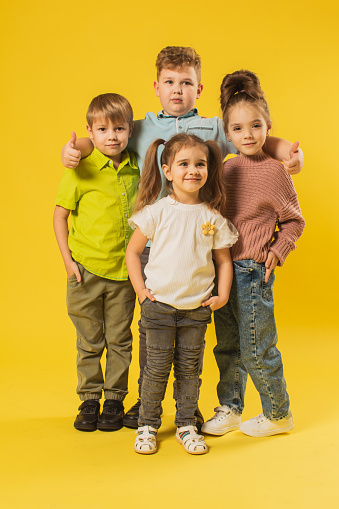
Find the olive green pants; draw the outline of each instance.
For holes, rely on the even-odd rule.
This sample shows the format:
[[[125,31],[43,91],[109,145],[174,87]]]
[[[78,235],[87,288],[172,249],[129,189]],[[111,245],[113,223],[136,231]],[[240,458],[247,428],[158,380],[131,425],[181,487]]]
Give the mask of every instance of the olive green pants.
[[[131,360],[132,342],[131,325],[135,303],[135,294],[130,281],[116,281],[100,277],[87,271],[82,265],[78,263],[82,281],[78,283],[74,275],[67,279],[67,307],[68,313],[76,329],[77,337],[77,370],[78,380],[77,393],[82,401],[90,399],[101,399],[103,389],[105,399],[114,399],[122,401],[128,392],[128,373]],[[101,364],[101,358],[106,348],[106,369],[104,378]]]

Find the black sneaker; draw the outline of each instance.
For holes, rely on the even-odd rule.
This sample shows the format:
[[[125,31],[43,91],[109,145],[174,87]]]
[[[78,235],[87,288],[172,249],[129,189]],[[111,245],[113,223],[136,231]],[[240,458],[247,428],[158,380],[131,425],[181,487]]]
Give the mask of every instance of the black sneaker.
[[[98,400],[85,400],[79,407],[80,412],[77,416],[74,423],[75,428],[80,431],[84,431],[88,432],[95,431],[97,428],[98,417],[100,412],[100,404]]]
[[[97,425],[97,429],[101,431],[115,431],[121,429],[123,425],[124,407],[122,401],[111,399],[106,399],[104,403],[102,412],[98,419]]]
[[[128,428],[137,429],[138,427],[139,411],[141,402],[139,398],[134,406],[132,406],[125,415],[123,419],[123,425]]]

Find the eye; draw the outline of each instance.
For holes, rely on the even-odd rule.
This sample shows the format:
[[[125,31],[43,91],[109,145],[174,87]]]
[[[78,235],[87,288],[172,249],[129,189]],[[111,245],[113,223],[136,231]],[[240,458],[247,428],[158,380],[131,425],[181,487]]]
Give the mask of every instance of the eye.
[[[106,130],[106,128],[104,127],[99,127],[98,130],[102,132],[105,132]]]
[[[125,131],[125,128],[123,127],[117,127],[115,130],[119,132]]]
[[[186,162],[182,162],[178,165],[181,166],[185,167],[189,164]]]
[[[241,128],[237,126],[235,126],[235,128],[234,126],[232,130],[236,132],[241,130]]]
[[[166,80],[165,83],[168,84],[173,84],[173,81],[171,80]]]
[[[255,123],[253,126],[253,128],[261,128],[262,127],[260,123]]]
[[[184,81],[183,84],[184,85],[190,85],[188,86],[192,85],[192,83],[188,81]]]

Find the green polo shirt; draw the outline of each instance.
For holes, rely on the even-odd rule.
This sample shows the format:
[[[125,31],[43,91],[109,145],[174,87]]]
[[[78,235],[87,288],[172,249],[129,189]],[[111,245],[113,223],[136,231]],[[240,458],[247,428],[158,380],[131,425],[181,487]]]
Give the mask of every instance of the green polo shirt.
[[[125,260],[126,247],[133,231],[128,224],[128,219],[132,214],[137,191],[137,186],[139,178],[139,171],[135,155],[125,150],[122,154],[122,161],[117,171],[113,166],[113,162],[95,148],[89,157],[82,160],[76,170],[66,169],[63,176],[57,193],[56,204],[71,211],[72,224],[69,229],[68,243],[73,258],[84,266],[88,271],[103,277],[116,280],[128,280],[128,275]]]

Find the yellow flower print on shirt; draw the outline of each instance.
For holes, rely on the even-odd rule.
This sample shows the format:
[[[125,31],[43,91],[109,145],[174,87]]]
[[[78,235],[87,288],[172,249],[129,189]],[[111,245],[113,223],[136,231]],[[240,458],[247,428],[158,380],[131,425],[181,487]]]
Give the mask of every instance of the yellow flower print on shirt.
[[[208,221],[207,220],[206,224],[201,225],[203,235],[214,235],[215,231],[215,225],[210,225],[212,224]]]

